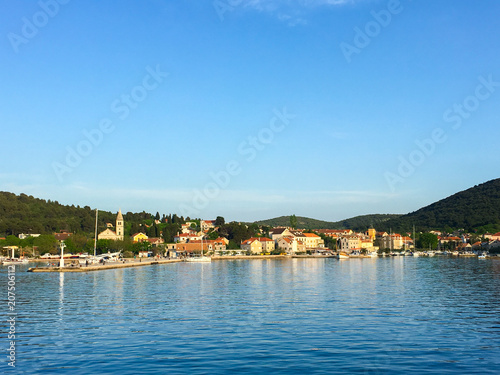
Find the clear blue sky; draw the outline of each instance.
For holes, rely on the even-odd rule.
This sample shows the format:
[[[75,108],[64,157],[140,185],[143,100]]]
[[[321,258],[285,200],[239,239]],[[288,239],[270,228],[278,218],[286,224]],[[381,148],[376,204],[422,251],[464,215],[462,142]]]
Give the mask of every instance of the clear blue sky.
[[[185,214],[209,219],[221,214],[228,220],[255,220],[293,214],[327,220],[338,220],[367,213],[406,213],[497,176],[500,157],[497,145],[500,133],[499,1],[446,0],[438,1],[319,0],[123,1],[1,1],[0,21],[0,120],[3,140],[0,176],[0,189],[76,205],[87,205],[105,210],[142,211]]]

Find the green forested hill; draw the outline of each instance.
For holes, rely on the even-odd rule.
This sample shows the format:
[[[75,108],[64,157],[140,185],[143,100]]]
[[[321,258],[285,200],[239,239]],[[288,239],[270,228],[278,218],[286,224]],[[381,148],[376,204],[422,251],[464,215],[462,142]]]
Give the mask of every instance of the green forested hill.
[[[36,233],[47,234],[64,230],[68,230],[75,233],[93,233],[95,226],[95,210],[87,206],[83,207],[75,206],[62,205],[55,201],[45,200],[36,198],[23,194],[18,195],[8,192],[0,192],[0,234],[5,235],[17,235],[20,233]],[[116,217],[116,212],[99,211],[98,230],[104,230],[106,222],[115,223]],[[140,222],[145,219],[151,219],[152,215],[144,212],[137,214],[128,213],[124,215],[125,221],[129,228],[135,222]]]
[[[24,233],[50,233],[61,230],[68,230],[76,232],[93,232],[95,224],[95,212],[89,207],[79,207],[62,205],[57,202],[48,200],[48,201],[23,194],[18,195],[7,192],[0,192],[0,233],[6,235]],[[107,212],[100,212],[101,219],[98,222],[103,223],[108,221],[115,222],[114,214]]]
[[[416,211],[392,220],[388,221],[385,226],[386,231],[389,227],[399,230],[410,230],[414,224],[418,230],[439,229],[451,228],[452,229],[462,229],[471,230],[477,228],[490,226],[492,231],[500,225],[500,179],[495,179],[460,192]]]
[[[401,216],[396,214],[393,215],[389,214],[374,214],[370,215],[364,215],[336,222],[330,222],[297,216],[297,228],[308,229],[342,229],[365,230],[372,225],[375,227],[391,219]],[[254,222],[258,225],[264,225],[272,227],[285,226],[290,226],[290,216],[282,216],[276,218]]]

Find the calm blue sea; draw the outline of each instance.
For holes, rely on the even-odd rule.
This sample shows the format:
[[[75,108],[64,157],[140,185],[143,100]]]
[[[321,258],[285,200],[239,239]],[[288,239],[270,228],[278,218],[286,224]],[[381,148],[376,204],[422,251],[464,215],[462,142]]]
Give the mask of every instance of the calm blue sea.
[[[16,366],[14,370],[7,365],[9,342],[7,336],[7,268],[0,269],[0,287],[3,295],[0,346],[3,352],[0,373],[94,374],[103,373],[130,374],[239,374],[334,374],[338,373],[361,374],[457,373],[472,374],[500,373],[500,260],[457,259],[441,257],[427,258],[392,258],[339,260],[333,259],[253,260],[215,261],[210,264],[182,263],[88,273],[26,273],[26,267],[16,267]]]

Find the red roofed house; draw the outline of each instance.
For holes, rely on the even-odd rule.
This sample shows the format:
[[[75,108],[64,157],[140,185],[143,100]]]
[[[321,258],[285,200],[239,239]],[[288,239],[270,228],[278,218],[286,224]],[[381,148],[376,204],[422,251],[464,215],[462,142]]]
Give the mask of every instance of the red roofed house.
[[[178,242],[183,243],[194,241],[201,241],[202,239],[202,235],[195,234],[189,233],[178,233],[174,238],[174,242]]]
[[[148,238],[145,240],[151,244],[151,245],[155,247],[159,245],[164,243],[164,239],[160,237],[155,237],[157,238]]]
[[[73,234],[67,231],[62,230],[58,233],[54,233],[55,239],[62,242],[69,238],[69,237]]]
[[[286,252],[288,254],[292,254],[305,252],[306,248],[305,244],[301,241],[297,240],[295,237],[291,236],[287,236],[279,239],[277,243],[277,247],[282,251]]]
[[[320,230],[316,230],[316,232],[323,234],[326,236],[334,238],[337,238],[338,236],[345,235],[349,235],[353,234],[353,231],[349,229],[342,230],[324,229],[318,229]]]
[[[285,227],[280,227],[282,228],[273,228],[273,229],[269,231],[269,233],[274,241],[278,241],[282,237],[291,235],[291,233],[289,229]]]
[[[245,251],[250,252],[253,254],[260,254],[263,252],[262,249],[262,243],[256,238],[251,238],[247,240],[246,240],[241,243],[240,248]]]
[[[313,233],[302,233],[305,238],[305,245],[307,249],[311,249],[322,248],[324,247],[324,243],[323,239],[319,236]]]

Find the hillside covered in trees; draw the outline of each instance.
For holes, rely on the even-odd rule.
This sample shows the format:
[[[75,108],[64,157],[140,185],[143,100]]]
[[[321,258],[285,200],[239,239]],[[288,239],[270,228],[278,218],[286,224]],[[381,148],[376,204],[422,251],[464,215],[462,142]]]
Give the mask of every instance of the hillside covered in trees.
[[[364,215],[351,218],[336,222],[328,222],[305,217],[296,216],[296,227],[302,229],[342,229],[365,230],[372,226],[376,227],[385,222],[391,219],[397,218],[402,215],[394,214],[373,214],[369,215]],[[260,226],[268,226],[272,227],[285,226],[291,226],[290,216],[283,216],[266,220],[258,221],[254,223]]]
[[[79,234],[87,234],[94,233],[95,227],[95,210],[87,206],[83,207],[71,205],[63,205],[55,201],[45,200],[22,194],[18,195],[7,192],[0,192],[0,235],[16,235],[23,233],[51,234],[63,230]],[[184,219],[173,215],[160,217],[159,212],[155,216],[147,212],[135,213],[124,213],[125,228],[126,234],[138,233],[143,223],[152,224],[155,218],[171,222],[184,222]],[[106,229],[106,223],[115,223],[117,212],[99,211],[98,220],[98,232]]]
[[[441,229],[448,233],[452,229],[464,229],[467,231],[473,231],[479,229],[479,231],[500,231],[500,179],[495,179],[460,192],[427,206],[403,216],[387,221],[384,225],[385,230],[391,229],[402,231],[411,231],[412,226],[415,225],[417,230]]]

